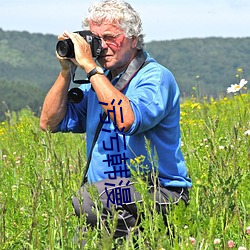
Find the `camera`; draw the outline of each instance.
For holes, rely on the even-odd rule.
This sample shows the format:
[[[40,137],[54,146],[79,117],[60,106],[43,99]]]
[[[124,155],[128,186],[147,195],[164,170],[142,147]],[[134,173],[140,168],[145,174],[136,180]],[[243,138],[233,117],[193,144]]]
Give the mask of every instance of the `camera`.
[[[93,58],[94,57],[98,57],[100,54],[102,50],[102,44],[101,39],[94,35],[91,31],[87,30],[83,30],[85,31],[79,31],[73,32],[80,34],[87,42],[90,45]],[[70,58],[74,58],[75,57],[74,46],[73,41],[72,43],[71,39],[67,39],[58,41],[56,46],[56,50],[59,56],[64,57]]]

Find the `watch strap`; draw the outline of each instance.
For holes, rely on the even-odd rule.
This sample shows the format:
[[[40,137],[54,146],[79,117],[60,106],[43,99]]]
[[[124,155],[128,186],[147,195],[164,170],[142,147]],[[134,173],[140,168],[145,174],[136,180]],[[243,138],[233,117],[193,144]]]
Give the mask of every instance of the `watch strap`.
[[[93,69],[88,73],[87,74],[87,78],[90,80],[91,77],[96,74],[102,74],[102,75],[105,73],[98,71],[97,67]]]

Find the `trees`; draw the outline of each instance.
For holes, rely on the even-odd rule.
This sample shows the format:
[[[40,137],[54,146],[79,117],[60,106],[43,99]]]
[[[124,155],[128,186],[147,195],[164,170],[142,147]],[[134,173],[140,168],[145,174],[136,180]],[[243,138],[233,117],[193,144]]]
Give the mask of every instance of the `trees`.
[[[172,71],[178,83],[183,97],[189,96],[193,94],[200,96],[213,96],[214,98],[226,94],[226,88],[239,80],[235,76],[239,67],[243,68],[242,78],[250,79],[250,38],[221,38],[209,37],[211,38],[196,39],[198,38],[161,41],[154,41],[146,44],[146,49],[152,57]],[[29,106],[38,112],[47,91],[51,86],[55,80],[60,69],[60,66],[55,55],[55,48],[57,41],[57,37],[52,35],[35,34],[31,34],[27,32],[7,31],[0,30],[0,98],[2,104],[3,100],[14,111]],[[6,108],[1,104],[1,115]]]
[[[20,109],[28,107],[29,108],[37,115],[41,112],[40,111],[43,101],[45,95],[45,91],[43,91],[36,86],[30,83],[26,82],[13,82],[4,80],[0,80],[0,121],[4,120],[6,118],[5,113],[9,111],[19,111]]]

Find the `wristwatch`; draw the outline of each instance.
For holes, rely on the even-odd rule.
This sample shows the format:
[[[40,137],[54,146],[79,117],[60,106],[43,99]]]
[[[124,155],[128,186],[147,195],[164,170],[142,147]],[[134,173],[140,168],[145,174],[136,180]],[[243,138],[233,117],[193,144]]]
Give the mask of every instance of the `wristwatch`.
[[[95,67],[97,68],[92,69],[88,74],[87,72],[87,77],[90,81],[90,79],[93,75],[98,74],[104,75],[104,72],[102,68],[98,66]]]

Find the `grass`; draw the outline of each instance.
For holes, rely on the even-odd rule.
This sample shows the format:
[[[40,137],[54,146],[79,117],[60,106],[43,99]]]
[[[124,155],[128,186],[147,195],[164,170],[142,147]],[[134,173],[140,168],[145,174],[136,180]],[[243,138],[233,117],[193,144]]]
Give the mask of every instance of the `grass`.
[[[198,100],[194,98],[186,100],[181,106],[181,123],[183,144],[182,148],[193,183],[193,187],[190,192],[191,201],[187,208],[181,205],[172,208],[167,216],[172,223],[167,228],[162,222],[163,217],[155,212],[154,203],[148,198],[145,183],[141,182],[140,191],[144,196],[145,202],[138,208],[145,215],[141,222],[142,228],[135,239],[135,233],[131,233],[128,238],[118,249],[135,249],[135,240],[139,249],[228,249],[228,240],[234,241],[235,250],[242,246],[250,250],[250,235],[245,231],[250,224],[250,135],[248,135],[250,128],[250,94],[243,94],[217,100],[209,99]],[[6,121],[0,123],[0,249],[81,249],[74,239],[76,228],[86,224],[83,216],[79,222],[74,215],[71,198],[79,188],[85,163],[85,141],[82,134],[53,134],[41,132],[38,125],[38,118],[34,116],[30,110],[26,109],[18,113],[6,113]],[[85,249],[111,249],[116,243],[102,228],[102,222],[99,221],[101,230],[91,229],[86,233],[87,239],[87,245]],[[112,232],[115,228],[116,220],[108,220]],[[141,176],[135,176],[139,181]]]

